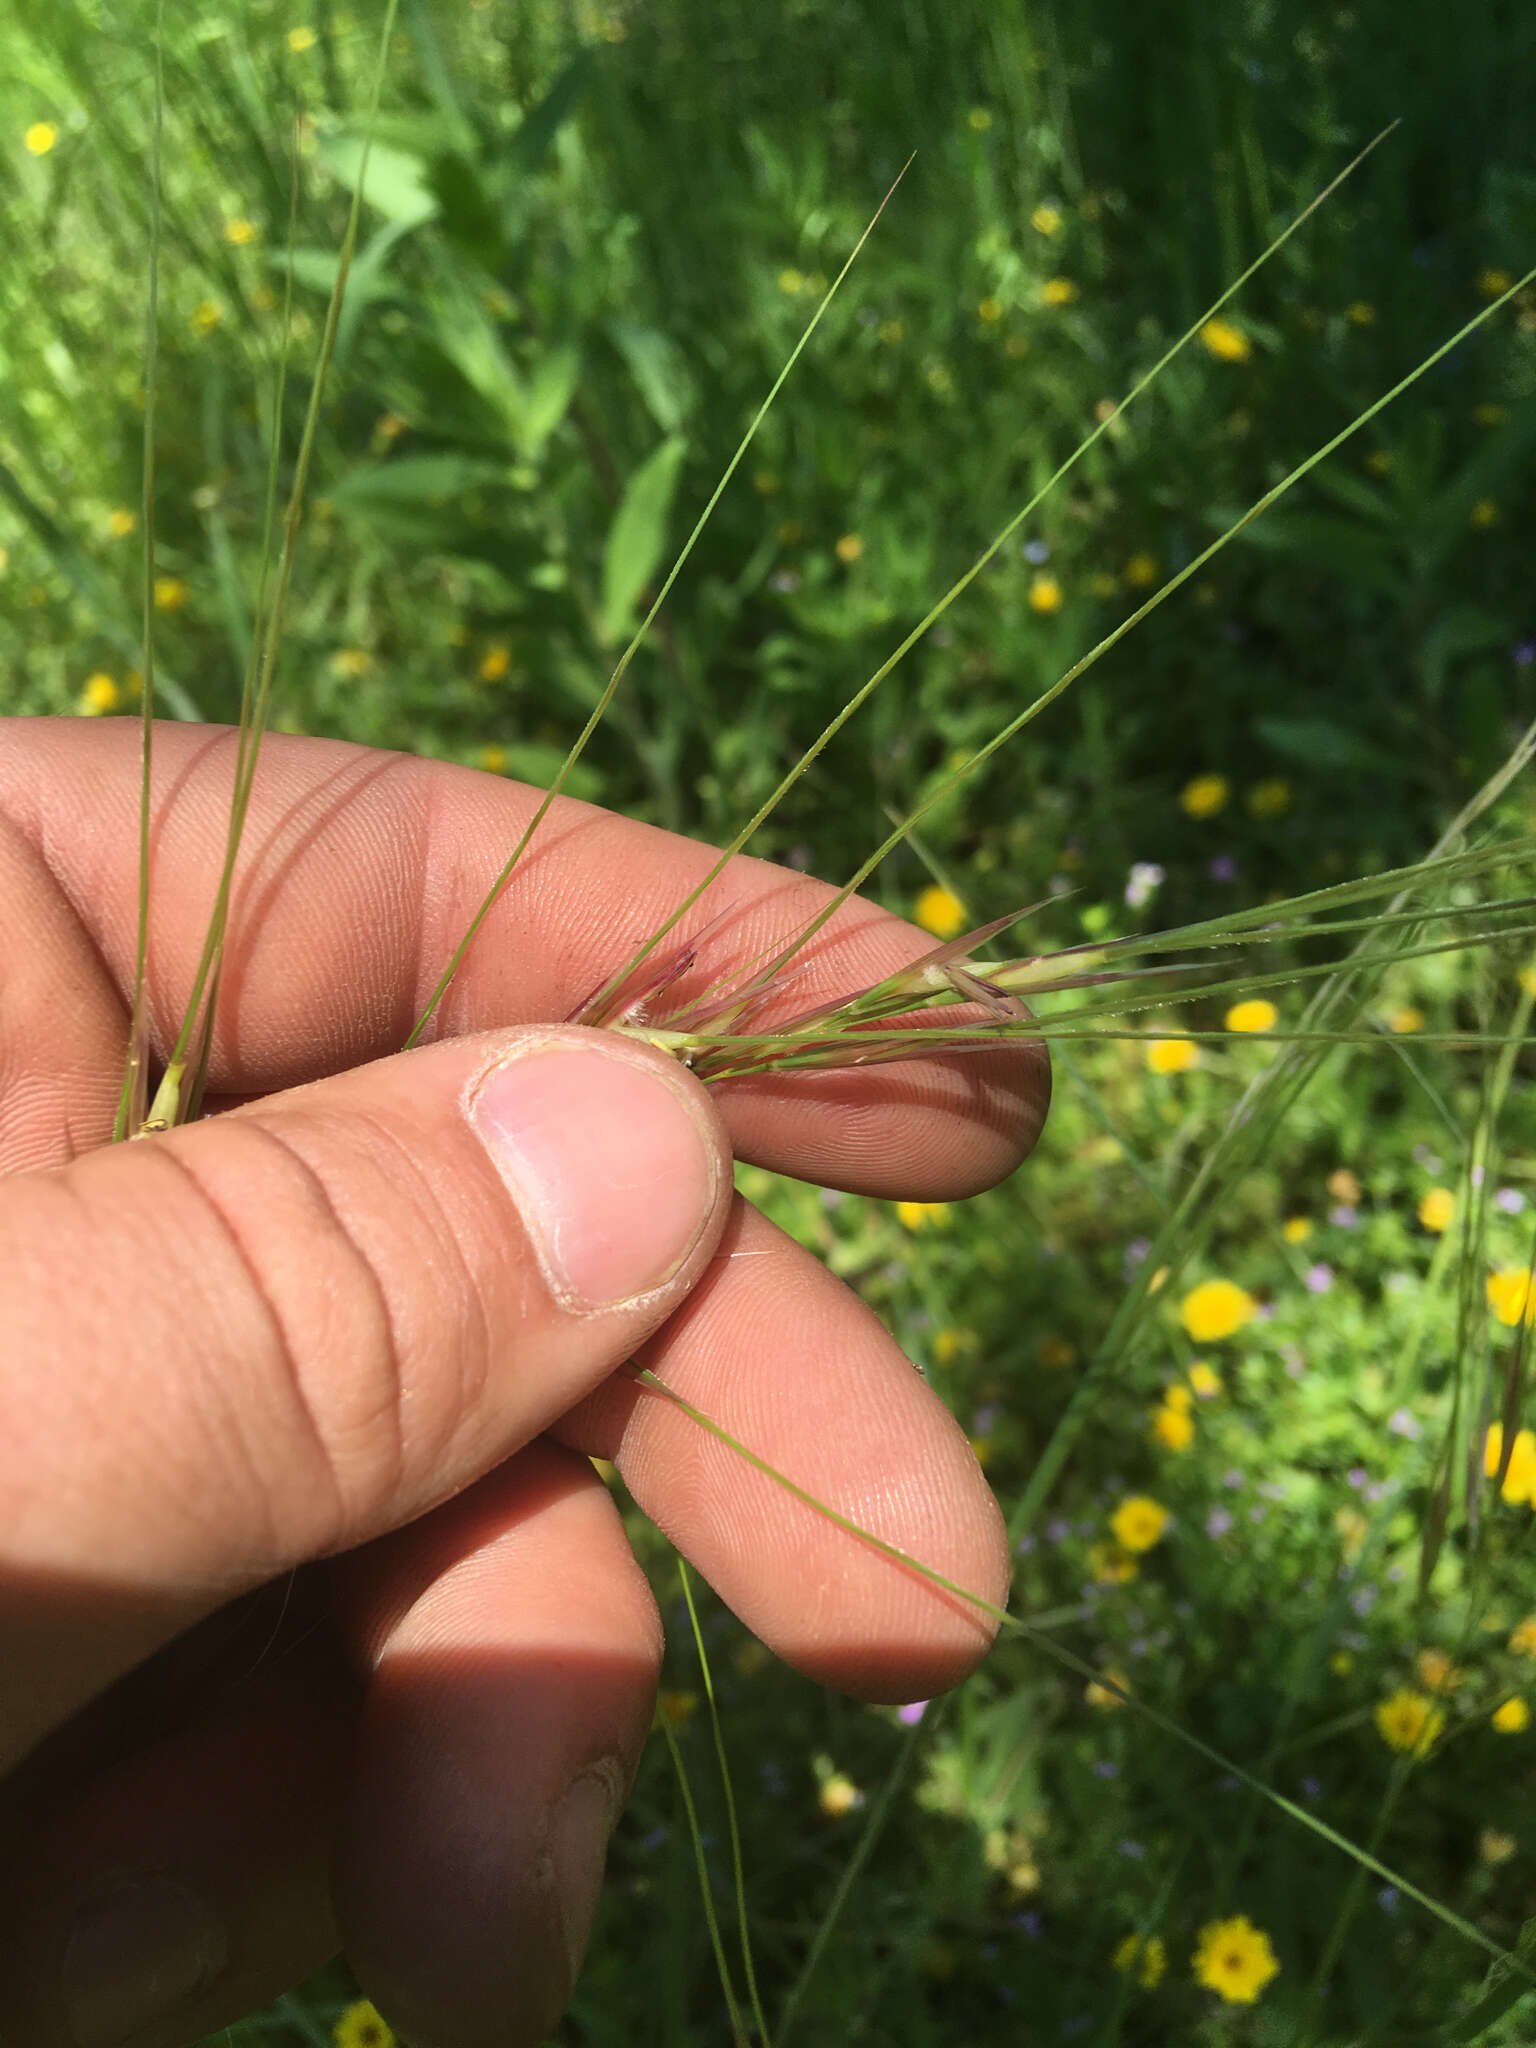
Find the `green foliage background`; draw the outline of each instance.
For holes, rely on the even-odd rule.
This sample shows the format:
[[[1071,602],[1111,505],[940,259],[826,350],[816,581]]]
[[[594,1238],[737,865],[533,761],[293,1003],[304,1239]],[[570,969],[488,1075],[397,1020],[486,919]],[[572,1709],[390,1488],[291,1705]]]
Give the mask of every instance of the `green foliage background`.
[[[1528,105],[1536,16],[1513,4],[967,5],[937,0],[669,0],[654,4],[402,6],[282,664],[280,723],[546,781],[823,289],[912,151],[899,191],[732,487],[572,785],[577,793],[714,841],[730,836],[829,717],[1132,382],[1375,131],[1402,125],[1231,308],[1241,359],[1193,348],[1092,452],[775,814],[754,849],[840,879],[900,813],[1173,570],[1533,260],[1536,178]],[[1530,1508],[1495,1502],[1414,1592],[1435,1457],[1459,1389],[1484,1405],[1509,1333],[1485,1315],[1484,1271],[1526,1262],[1536,1163],[1527,1051],[1498,1099],[1477,1061],[1384,1037],[1326,1060],[1268,1155],[1232,1177],[1190,1268],[1143,1312],[1020,1555],[1016,1603],[1170,1715],[1511,1947],[1536,1909],[1531,1736],[1492,1733],[1489,1709],[1532,1675],[1504,1644],[1530,1597]],[[1526,2041],[1536,2004],[1483,1990],[1477,1951],[1130,1712],[1091,1707],[1075,1678],[1016,1640],[919,1726],[821,1697],[761,1660],[722,1613],[707,1622],[747,1826],[750,1905],[771,2012],[789,1993],[883,1782],[896,1790],[795,2024],[804,2041]],[[979,920],[1046,896],[1042,947],[1177,921],[1414,859],[1505,756],[1535,706],[1536,294],[1526,293],[1176,596],[892,860],[872,886],[903,911],[937,871]],[[292,454],[358,161],[377,9],[169,4],[157,525],[167,703],[178,715],[233,718],[246,659],[271,434]],[[132,707],[138,499],[152,8],[4,0],[0,295],[0,703],[25,713]],[[971,1425],[1005,1505],[1018,1502],[1159,1222],[1273,1048],[1234,1040],[1185,1076],[1151,1074],[1135,1044],[1064,1052],[1043,1153],[1014,1186],[912,1229],[886,1207],[746,1176],[750,1190],[862,1289]],[[615,1849],[610,1898],[564,2039],[672,2042],[724,2038],[675,1785],[659,1746]],[[1387,967],[1369,1013],[1524,1034],[1514,958],[1486,952]],[[1214,1272],[1243,1283],[1266,1315],[1208,1357],[1223,1380],[1182,1452],[1149,1441],[1149,1417],[1195,1356],[1174,1315],[1183,1286]],[[1463,1668],[1444,1748],[1405,1776],[1371,1719],[1431,1646]],[[1271,1934],[1282,1972],[1254,2009],[1217,2003],[1188,1970],[1197,1927],[1241,1911]],[[1127,1488],[1170,1506],[1174,1530],[1126,1584],[1097,1582],[1093,1554]],[[297,358],[280,424],[271,418],[296,131]],[[251,2039],[316,2039],[348,1993],[338,1978],[250,2027]],[[1146,1989],[1109,1959],[1130,1931],[1165,1941],[1167,1976]],[[676,1694],[697,1691],[668,1561],[642,1533],[673,1625]],[[1223,777],[1226,801],[1202,819],[1178,802],[1193,776]],[[1458,1196],[1452,1232],[1416,1220],[1431,1185]],[[1536,823],[1519,782],[1494,814],[1500,831]],[[707,1781],[707,1740],[681,1699],[683,1747]],[[818,1802],[845,1775],[866,1801],[839,1819]],[[1125,895],[1135,862],[1164,871],[1144,902]]]

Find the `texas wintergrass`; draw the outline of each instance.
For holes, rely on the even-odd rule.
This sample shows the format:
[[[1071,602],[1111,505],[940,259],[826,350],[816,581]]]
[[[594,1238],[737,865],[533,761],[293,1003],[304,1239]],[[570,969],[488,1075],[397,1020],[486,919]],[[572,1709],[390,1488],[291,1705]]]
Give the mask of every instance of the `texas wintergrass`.
[[[1364,1019],[1374,985],[1390,969],[1440,951],[1500,942],[1508,951],[1530,937],[1529,898],[1517,893],[1496,896],[1481,906],[1481,929],[1439,937],[1442,922],[1465,922],[1476,913],[1464,900],[1446,902],[1445,893],[1504,871],[1520,879],[1529,861],[1530,843],[1492,844],[1467,851],[1451,851],[1531,754],[1528,735],[1506,769],[1453,828],[1446,846],[1420,864],[1377,882],[1367,881],[1264,907],[1261,930],[1256,915],[1205,921],[1198,927],[1113,947],[1069,948],[1055,961],[1037,957],[1024,966],[972,959],[973,947],[944,946],[929,964],[937,980],[931,990],[891,986],[853,998],[842,1012],[810,1019],[811,1047],[804,1034],[784,1030],[756,1035],[738,1029],[744,1003],[765,1000],[797,950],[814,934],[815,927],[788,936],[781,952],[759,966],[746,988],[714,992],[723,1013],[735,1010],[729,1028],[713,1035],[697,1028],[697,1016],[688,1018],[689,1030],[674,1032],[675,1049],[709,1077],[724,1078],[731,1072],[869,1058],[873,1044],[883,1045],[889,1056],[926,1051],[938,1044],[964,1045],[1006,1030],[1059,1038],[1104,1034],[1103,1023],[1190,993],[1188,968],[1172,969],[1153,995],[1144,995],[1133,981],[1130,992],[1094,1000],[1070,1013],[1055,1012],[1035,1018],[992,1018],[961,1031],[951,1022],[911,1028],[901,1034],[871,1032],[891,1015],[908,1015],[925,992],[943,1007],[990,993],[1001,1006],[1016,1004],[1021,988],[1046,998],[1083,977],[1103,974],[1145,977],[1148,968],[1126,964],[1142,953],[1267,942],[1279,946],[1321,936],[1360,940],[1347,962],[1283,967],[1258,977],[1237,975],[1203,985],[1206,999],[1226,999],[1298,984],[1310,974],[1324,983],[1302,1028],[1269,1033],[1282,1055],[1249,1089],[1229,1125],[1230,1142],[1215,1147],[1192,1188],[1164,1225],[1166,1261],[1176,1279],[1179,1261],[1199,1248],[1200,1221],[1241,1159],[1261,1151],[1260,1134],[1272,1134],[1281,1116],[1333,1048],[1383,1043],[1379,1030]],[[282,629],[282,615],[303,500],[303,479],[319,409],[325,361],[332,346],[344,298],[346,269],[361,204],[361,179],[354,193],[348,240],[327,317],[320,372],[314,381],[295,487],[284,526],[282,549],[276,568],[276,595],[267,604],[258,599],[255,615],[265,622],[255,638],[241,721],[241,749],[231,819],[230,848],[198,992],[172,1061],[177,1083],[201,1036],[206,1044],[207,1013],[201,998],[216,987],[218,957],[239,833],[265,721]],[[1100,1387],[1139,1337],[1152,1295],[1150,1276],[1157,1268],[1148,1260],[1145,1281],[1133,1284],[1099,1357],[1080,1386],[1018,1507],[1019,1527],[1036,1513]],[[1310,462],[1295,469],[1282,486],[1270,492],[1207,551],[1066,672],[1055,685],[953,774],[956,785],[1069,685],[1230,538],[1311,467]],[[802,761],[798,776],[920,634],[936,621],[969,580],[967,576],[934,610],[905,644],[850,703]],[[1353,1855],[1360,1868],[1386,1876],[1386,1869],[1367,1851],[1345,1841],[1281,1795],[1265,1791],[1283,1810]],[[1519,1038],[1514,1030],[1425,1035],[1420,1044],[1446,1043],[1472,1052],[1497,1045],[1505,1056]],[[653,949],[660,946],[676,918],[650,938],[604,992],[616,1000]],[[1385,919],[1343,919],[1331,914],[1388,891],[1398,904]],[[183,1118],[195,1109],[196,1088],[177,1102],[168,1092],[150,1113],[150,1126]],[[146,572],[145,719],[149,721],[153,682],[151,571]],[[1465,1451],[1474,1442],[1470,1421],[1477,1410],[1471,1398],[1461,1409],[1463,1441],[1446,1469],[1471,1470]],[[1484,1946],[1499,1949],[1447,1908],[1425,1900],[1435,1915]],[[938,799],[915,810],[880,852],[892,850]],[[1218,1762],[1217,1754],[1174,1724],[1154,1717],[1158,1724]],[[145,489],[146,546],[152,546],[152,477]],[[648,1017],[637,1027],[667,1043],[667,1026]],[[610,697],[645,629],[641,626],[609,686]],[[1353,423],[1356,427],[1412,381],[1409,377]],[[770,815],[776,796],[757,815],[736,844],[744,845],[751,830]],[[1475,1274],[1478,1245],[1467,1244],[1465,1269]],[[264,585],[271,555],[270,537],[261,557]],[[1037,495],[1007,530],[1013,531],[1044,493]],[[573,749],[554,786],[564,780],[577,755]],[[1396,1879],[1405,1896],[1423,1898],[1411,1885]],[[848,887],[856,888],[873,868],[873,861]],[[272,475],[277,471],[277,436],[273,434]],[[745,440],[731,461],[733,469],[749,445]],[[147,364],[149,388],[153,392],[153,356]],[[669,590],[684,558],[680,558],[666,584]],[[1100,1673],[1099,1682],[1115,1688],[1113,1677]],[[1073,1667],[1085,1674],[1093,1669],[1077,1659]],[[1192,1039],[1218,1036],[1190,1029]],[[1225,293],[1202,321],[1227,302]],[[1183,346],[1198,332],[1199,323],[1184,336]],[[1340,1927],[1347,1923],[1348,1906],[1341,1911]],[[1435,935],[1426,940],[1419,937],[1427,928]],[[1320,454],[1339,445],[1340,435]],[[1241,1782],[1255,1781],[1239,1770]],[[678,919],[691,906],[679,906]],[[1138,1711],[1152,1711],[1136,1700]],[[260,678],[253,692],[250,677]]]

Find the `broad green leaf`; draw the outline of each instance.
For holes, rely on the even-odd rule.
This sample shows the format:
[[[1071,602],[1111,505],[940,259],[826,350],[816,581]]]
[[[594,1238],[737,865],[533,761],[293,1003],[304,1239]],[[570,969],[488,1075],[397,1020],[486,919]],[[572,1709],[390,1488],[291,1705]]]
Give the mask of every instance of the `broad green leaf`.
[[[442,506],[473,489],[505,479],[506,471],[501,463],[452,454],[406,456],[385,463],[357,468],[330,495],[339,510],[381,503]]]
[[[575,345],[567,343],[552,349],[541,361],[528,382],[519,438],[525,455],[533,459],[540,454],[550,435],[564,417],[574,397],[580,378],[580,355]]]
[[[630,478],[611,527],[604,550],[600,626],[606,642],[620,641],[632,628],[636,600],[656,572],[664,551],[671,504],[687,443],[683,436],[675,435],[663,442]]]
[[[643,400],[658,426],[668,435],[678,431],[695,404],[696,392],[683,354],[666,334],[658,329],[623,320],[613,320],[606,331],[627,365]]]
[[[437,214],[438,202],[430,187],[428,169],[420,157],[375,139],[368,156],[364,201],[395,222],[414,224]],[[362,136],[339,134],[322,139],[319,151],[328,169],[349,190],[355,191],[362,166],[364,147]]]

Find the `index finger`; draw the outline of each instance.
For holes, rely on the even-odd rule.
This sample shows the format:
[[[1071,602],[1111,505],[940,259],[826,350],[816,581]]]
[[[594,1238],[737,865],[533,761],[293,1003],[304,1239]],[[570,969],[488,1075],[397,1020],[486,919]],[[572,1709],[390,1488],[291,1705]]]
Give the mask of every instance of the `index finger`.
[[[225,958],[209,1077],[211,1091],[247,1095],[293,1086],[398,1050],[542,793],[447,763],[274,734],[266,739],[248,815]],[[1036,1042],[876,1068],[725,1083],[716,1093],[738,1155],[777,1170],[860,1192],[941,1200],[972,1193],[1006,1176],[1035,1141],[1048,1101],[1048,1060]],[[428,1033],[439,1037],[506,1024],[563,1019],[620,968],[712,868],[713,849],[564,797],[556,801],[465,958]],[[41,855],[127,1007],[137,922],[137,733],[128,721],[35,720],[11,723],[0,759],[0,805]],[[163,1059],[188,997],[219,870],[233,774],[235,736],[229,729],[165,725],[156,730],[149,980],[154,1048]],[[679,924],[676,943],[707,932],[698,966],[675,992],[705,989],[800,931],[834,893],[826,885],[750,857],[737,857]],[[850,900],[797,960],[791,1010],[867,987],[932,947],[928,936],[865,901]]]

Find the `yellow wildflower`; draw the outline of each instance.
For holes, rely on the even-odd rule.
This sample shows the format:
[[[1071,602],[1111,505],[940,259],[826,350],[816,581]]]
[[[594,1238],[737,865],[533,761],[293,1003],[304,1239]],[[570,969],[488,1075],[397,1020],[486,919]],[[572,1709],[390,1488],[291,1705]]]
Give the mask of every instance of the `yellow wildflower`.
[[[1477,425],[1487,428],[1501,424],[1506,416],[1505,408],[1496,402],[1483,402],[1473,409],[1473,420]]]
[[[1200,1931],[1193,1960],[1193,1972],[1198,1982],[1218,1995],[1227,2004],[1253,2004],[1280,1969],[1268,1936],[1245,1916],[1236,1916],[1207,1924]]]
[[[394,411],[386,411],[376,422],[374,431],[378,437],[387,442],[393,442],[406,430],[409,424],[405,417]]]
[[[1188,1368],[1188,1380],[1196,1396],[1203,1400],[1214,1398],[1223,1391],[1223,1383],[1219,1375],[1204,1361],[1196,1360]]]
[[[355,647],[349,647],[338,650],[331,658],[330,667],[337,676],[356,678],[366,674],[372,666],[372,657],[366,650]]]
[[[1478,1852],[1481,1859],[1492,1865],[1497,1865],[1509,1860],[1516,1852],[1518,1845],[1516,1838],[1509,1834],[1493,1829],[1483,1829],[1478,1836]]]
[[[1536,1659],[1536,1614],[1521,1621],[1510,1634],[1507,1647],[1511,1653]]]
[[[1530,1710],[1525,1700],[1518,1696],[1511,1696],[1502,1702],[1490,1717],[1492,1728],[1503,1734],[1518,1734],[1525,1731],[1530,1721]]]
[[[1392,1750],[1423,1756],[1444,1728],[1445,1714],[1426,1694],[1402,1687],[1386,1700],[1379,1703],[1374,1711],[1374,1720],[1382,1738]]]
[[[1474,530],[1485,531],[1497,524],[1500,515],[1497,502],[1490,498],[1482,498],[1473,505],[1470,515],[1470,523]]]
[[[1525,994],[1536,998],[1536,967],[1527,966],[1517,972],[1517,984]]]
[[[818,1793],[818,1805],[823,1815],[832,1819],[843,1818],[863,1803],[863,1794],[850,1778],[840,1773],[835,1773],[823,1780]]]
[[[1166,1076],[1185,1072],[1198,1065],[1200,1056],[1198,1044],[1186,1037],[1170,1037],[1147,1041],[1144,1052],[1145,1064],[1152,1074]]]
[[[113,678],[105,672],[96,672],[87,678],[77,701],[77,712],[84,716],[100,716],[109,714],[117,709],[120,699],[119,687]]]
[[[1477,288],[1482,295],[1489,298],[1498,298],[1510,289],[1514,281],[1510,272],[1500,267],[1486,267],[1478,273]]]
[[[1180,806],[1192,819],[1203,820],[1219,814],[1226,807],[1230,793],[1230,786],[1226,777],[1219,774],[1207,774],[1195,778],[1186,784],[1179,797]]]
[[[318,38],[315,30],[309,26],[301,26],[288,31],[287,42],[289,50],[295,54],[303,54],[314,47]]]
[[[1452,1692],[1460,1683],[1462,1674],[1449,1656],[1438,1647],[1430,1646],[1419,1651],[1414,1661],[1415,1676],[1429,1693]]]
[[[1329,1175],[1326,1184],[1328,1191],[1335,1201],[1347,1204],[1358,1204],[1362,1197],[1362,1187],[1356,1176],[1348,1168],[1337,1168]]]
[[[935,1332],[933,1343],[934,1357],[940,1365],[952,1364],[962,1354],[975,1350],[978,1341],[973,1331],[947,1326]]]
[[[1166,1954],[1164,1942],[1157,1936],[1143,1938],[1135,1934],[1128,1934],[1118,1944],[1111,1957],[1111,1965],[1119,1974],[1135,1974],[1143,1988],[1154,1989],[1166,1971]]]
[[[777,275],[777,284],[780,291],[787,295],[796,295],[802,290],[805,282],[803,274],[793,267],[784,267]]]
[[[497,642],[490,645],[486,650],[478,666],[478,674],[481,681],[489,683],[499,681],[507,675],[511,667],[511,655],[509,647],[504,643]]]
[[[50,152],[56,146],[60,130],[55,122],[44,120],[29,125],[23,135],[24,146],[30,154],[40,157]]]
[[[1368,473],[1379,478],[1387,476],[1392,469],[1392,457],[1388,451],[1377,449],[1371,451],[1365,456],[1363,465]]]
[[[1163,1398],[1164,1403],[1170,1408],[1182,1413],[1187,1413],[1192,1409],[1193,1397],[1191,1388],[1176,1381],[1166,1389]]]
[[[881,324],[878,330],[878,339],[883,345],[892,346],[900,344],[904,337],[904,324],[898,319],[888,319]]]
[[[222,310],[215,301],[203,300],[194,308],[191,318],[191,324],[195,332],[201,336],[206,336],[214,331],[219,325],[222,319]]]
[[[1041,615],[1051,614],[1059,610],[1063,601],[1063,593],[1059,580],[1052,575],[1041,573],[1032,578],[1028,593],[1028,601],[1032,610]]]
[[[1526,1324],[1536,1322],[1536,1294],[1530,1289],[1528,1269],[1522,1266],[1504,1268],[1490,1275],[1486,1283],[1486,1296],[1499,1321],[1507,1327],[1515,1327],[1520,1321],[1523,1313]]]
[[[1062,216],[1058,209],[1050,204],[1042,203],[1035,208],[1030,217],[1032,227],[1041,235],[1048,238],[1055,235],[1060,229],[1062,222]]]
[[[224,231],[226,241],[235,246],[248,246],[257,240],[259,231],[255,223],[244,217],[235,217],[226,221]]]
[[[947,1203],[937,1202],[901,1201],[896,1204],[896,1216],[901,1225],[910,1232],[917,1233],[929,1227],[944,1227],[947,1223],[950,1211]]]
[[[967,119],[968,125],[973,132],[983,133],[989,130],[993,123],[993,117],[990,111],[982,107],[974,107],[968,111]]]
[[[1357,299],[1346,308],[1346,316],[1352,324],[1363,327],[1374,324],[1376,317],[1375,307],[1369,302]]]
[[[1421,1010],[1413,1006],[1403,1006],[1392,1012],[1387,1020],[1389,1030],[1397,1035],[1409,1035],[1422,1029],[1425,1019]]]
[[[1286,1219],[1282,1227],[1282,1235],[1285,1242],[1291,1245],[1298,1245],[1311,1236],[1313,1229],[1312,1221],[1304,1216],[1294,1216]]]
[[[332,2037],[336,2048],[394,2048],[396,2036],[370,2001],[360,2000],[349,2005],[333,2024]]]
[[[1092,573],[1088,581],[1088,588],[1091,595],[1098,599],[1105,599],[1114,595],[1119,587],[1118,579],[1113,575],[1103,571]]]
[[[1262,998],[1243,1000],[1228,1010],[1224,1020],[1226,1030],[1241,1033],[1257,1033],[1271,1031],[1278,1019],[1278,1010],[1274,1004]]]
[[[993,325],[1002,320],[1004,309],[1001,300],[991,294],[980,301],[977,308],[978,317],[984,324]]]
[[[1292,787],[1285,778],[1273,777],[1262,780],[1251,787],[1245,796],[1245,807],[1251,817],[1260,820],[1283,816],[1289,811],[1292,801]]]
[[[1107,1541],[1100,1541],[1091,1545],[1088,1554],[1088,1563],[1091,1576],[1096,1584],[1116,1584],[1129,1582],[1139,1574],[1139,1567],[1134,1558],[1118,1545]]]
[[[1219,1341],[1233,1335],[1253,1317],[1258,1305],[1245,1289],[1226,1279],[1211,1279],[1200,1284],[1184,1297],[1180,1307],[1180,1319],[1187,1334],[1197,1343]]]
[[[1152,1431],[1153,1438],[1165,1448],[1177,1453],[1186,1450],[1192,1442],[1194,1431],[1193,1418],[1187,1410],[1173,1406],[1166,1401],[1153,1410]]]
[[[864,541],[858,533],[849,532],[840,536],[834,545],[834,552],[840,562],[846,565],[850,565],[858,561],[864,552]]]
[[[1220,317],[1214,317],[1204,323],[1199,332],[1199,339],[1208,352],[1219,360],[1230,362],[1244,362],[1251,356],[1252,346],[1246,334],[1233,323]]]
[[[1063,276],[1056,276],[1046,281],[1041,288],[1042,302],[1048,307],[1061,307],[1072,303],[1079,295],[1078,286],[1071,280]]]
[[[169,575],[156,577],[154,587],[154,601],[157,609],[174,612],[184,607],[190,594],[189,586],[183,579]]]
[[[1510,1453],[1507,1469],[1500,1490],[1502,1499],[1511,1504],[1528,1502],[1536,1509],[1536,1433],[1527,1428],[1517,1431]],[[1495,1422],[1489,1428],[1485,1442],[1484,1472],[1489,1479],[1496,1475],[1503,1460],[1504,1439],[1502,1422]]]
[[[657,1712],[662,1721],[675,1730],[685,1725],[697,1710],[701,1699],[697,1691],[687,1689],[661,1690],[657,1700]]]
[[[1123,1707],[1127,1703],[1123,1695],[1130,1691],[1129,1683],[1124,1674],[1115,1668],[1106,1668],[1101,1677],[1111,1683],[1102,1683],[1099,1679],[1091,1680],[1085,1688],[1084,1697],[1088,1704],[1104,1710],[1114,1710]]]
[[[133,511],[126,508],[116,508],[108,513],[106,523],[108,535],[113,538],[124,538],[133,534],[137,526],[137,516]]]
[[[1436,1186],[1425,1192],[1417,1207],[1418,1220],[1424,1228],[1436,1234],[1443,1233],[1452,1219],[1455,1209],[1455,1197],[1452,1191],[1444,1187]]]
[[[487,773],[496,774],[504,773],[508,764],[508,758],[506,750],[503,746],[493,743],[482,746],[478,749],[474,758],[474,765]]]
[[[1111,1518],[1110,1526],[1116,1540],[1125,1551],[1140,1553],[1153,1548],[1162,1539],[1170,1520],[1169,1511],[1147,1495],[1129,1495],[1122,1501]]]
[[[1133,589],[1149,589],[1157,582],[1158,564],[1156,557],[1144,550],[1133,555],[1126,563],[1123,574],[1126,585]]]
[[[948,888],[932,883],[919,894],[914,911],[914,921],[923,929],[941,940],[953,938],[964,929],[966,922],[965,907],[957,896]]]

